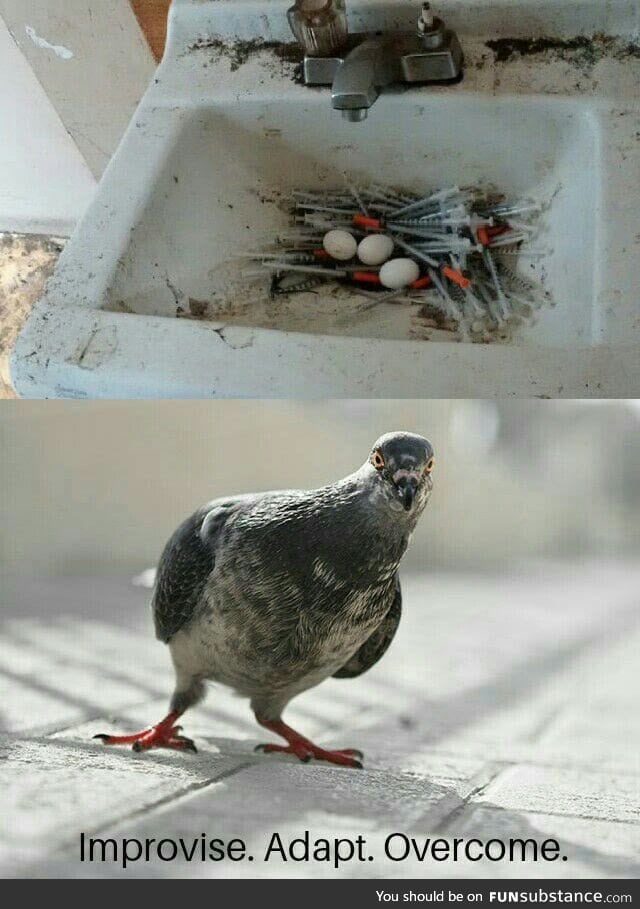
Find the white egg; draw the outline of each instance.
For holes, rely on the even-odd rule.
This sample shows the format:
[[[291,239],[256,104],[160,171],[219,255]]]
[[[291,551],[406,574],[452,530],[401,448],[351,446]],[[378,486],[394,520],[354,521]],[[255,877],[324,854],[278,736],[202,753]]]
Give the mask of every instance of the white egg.
[[[357,248],[357,241],[348,231],[336,229],[328,232],[324,237],[323,242],[323,246],[326,252],[334,259],[340,261],[347,261],[355,256]]]
[[[381,265],[389,259],[393,252],[394,246],[394,242],[389,236],[382,234],[371,234],[363,239],[358,246],[357,251],[359,260],[364,264],[374,266]]]
[[[379,274],[381,284],[385,287],[391,289],[400,289],[409,285],[419,278],[420,274],[420,269],[416,262],[411,259],[405,258],[398,258],[390,260],[383,265]]]

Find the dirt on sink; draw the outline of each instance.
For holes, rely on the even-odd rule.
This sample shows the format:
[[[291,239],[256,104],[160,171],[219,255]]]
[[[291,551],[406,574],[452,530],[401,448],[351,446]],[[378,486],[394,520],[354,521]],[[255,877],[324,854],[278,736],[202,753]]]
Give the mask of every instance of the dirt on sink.
[[[291,75],[294,81],[300,81],[304,53],[298,42],[277,42],[260,39],[228,42],[217,38],[203,38],[195,41],[187,48],[191,52],[195,51],[208,50],[213,54],[215,59],[225,58],[229,60],[231,72],[235,72],[255,55],[267,51],[271,51],[277,66],[289,64],[292,68]]]
[[[589,73],[600,60],[607,58],[622,60],[629,58],[640,58],[640,44],[632,42],[624,38],[601,34],[589,36],[577,36],[566,38],[544,36],[534,37],[508,37],[486,41],[486,46],[494,53],[494,63],[508,63],[527,57],[544,56],[548,59],[556,58],[571,63],[585,73]]]

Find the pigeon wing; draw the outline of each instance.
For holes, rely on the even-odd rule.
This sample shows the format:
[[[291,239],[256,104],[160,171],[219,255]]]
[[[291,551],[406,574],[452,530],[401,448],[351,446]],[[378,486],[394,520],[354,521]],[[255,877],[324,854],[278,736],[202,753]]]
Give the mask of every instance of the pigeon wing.
[[[157,638],[165,643],[192,618],[208,579],[215,565],[216,549],[220,534],[230,515],[236,510],[234,502],[214,502],[195,513],[181,524],[168,541],[160,558],[152,604],[154,622]]]
[[[402,600],[400,582],[396,573],[395,582],[395,594],[390,608],[381,622],[369,637],[352,656],[346,664],[333,675],[337,678],[352,678],[363,674],[376,664],[386,652],[394,637],[400,621]]]

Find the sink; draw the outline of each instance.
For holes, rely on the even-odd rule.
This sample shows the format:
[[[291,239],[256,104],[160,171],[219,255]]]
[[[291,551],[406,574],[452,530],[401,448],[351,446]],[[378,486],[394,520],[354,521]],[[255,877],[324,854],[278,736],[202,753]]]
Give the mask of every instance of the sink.
[[[13,382],[22,396],[115,397],[305,396],[630,396],[640,392],[640,323],[635,274],[640,228],[635,199],[640,178],[640,51],[629,36],[637,34],[637,14],[628,3],[443,3],[441,11],[459,34],[466,54],[465,79],[457,86],[396,88],[383,92],[362,124],[347,123],[331,108],[328,90],[300,85],[296,48],[290,45],[285,13],[289,3],[174,0],[166,55],[100,185],[97,196],[64,251],[54,275],[18,340],[12,363]],[[362,296],[343,289],[338,295],[321,289],[272,300],[268,280],[251,274],[245,254],[268,247],[290,222],[288,204],[292,190],[343,187],[346,174],[356,184],[386,183],[417,192],[458,184],[540,201],[543,211],[516,268],[546,288],[553,302],[506,340],[491,344],[455,343],[451,332],[425,329],[416,306],[364,305]],[[416,4],[360,0],[349,8],[352,30],[409,27]],[[586,53],[576,34],[599,34]],[[513,21],[497,16],[497,7],[509,5]],[[546,36],[536,46],[527,36]]]
[[[571,342],[595,340],[594,312],[597,308],[596,231],[600,168],[599,122],[590,109],[558,100],[489,99],[458,92],[418,100],[411,94],[380,98],[369,120],[357,127],[336,117],[319,92],[293,105],[274,98],[230,103],[199,111],[186,121],[158,179],[156,192],[134,229],[125,261],[120,261],[109,289],[109,308],[175,318],[176,312],[206,309],[209,317],[223,312],[226,323],[265,326],[321,334],[410,338],[416,308],[391,303],[368,309],[358,318],[363,298],[349,292],[336,298],[316,290],[291,303],[270,301],[268,276],[252,286],[238,276],[247,268],[240,255],[268,247],[290,224],[285,204],[294,189],[341,188],[348,173],[358,185],[371,185],[381,175],[393,174],[401,185],[416,191],[457,184],[499,187],[509,195],[538,198],[548,206],[530,246],[552,250],[544,259],[531,259],[532,273],[544,272],[546,288],[562,305],[544,311],[536,328],[522,331],[518,344],[554,344],[559,336]],[[405,150],[398,174],[398,141],[401,136]],[[302,133],[299,126],[302,117],[308,124]],[[587,267],[572,268],[583,259]]]

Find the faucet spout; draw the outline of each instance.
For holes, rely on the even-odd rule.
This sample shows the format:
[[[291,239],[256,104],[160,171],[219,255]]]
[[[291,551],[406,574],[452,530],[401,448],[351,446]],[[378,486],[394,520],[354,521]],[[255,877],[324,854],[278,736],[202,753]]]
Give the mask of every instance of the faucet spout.
[[[343,117],[354,123],[365,119],[369,108],[373,105],[380,93],[381,89],[400,79],[401,71],[398,56],[383,38],[374,38],[364,41],[353,49],[338,66],[332,86],[332,108],[343,111]]]
[[[341,109],[342,118],[348,122],[356,123],[366,120],[368,115],[368,108],[350,108],[350,109]]]

